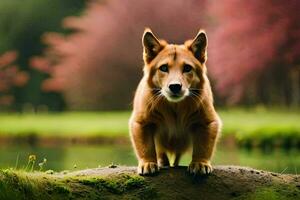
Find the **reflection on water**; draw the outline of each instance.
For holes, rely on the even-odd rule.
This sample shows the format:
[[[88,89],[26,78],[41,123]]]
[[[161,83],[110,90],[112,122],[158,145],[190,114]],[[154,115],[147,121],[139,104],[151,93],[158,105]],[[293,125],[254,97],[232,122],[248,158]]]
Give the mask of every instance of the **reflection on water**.
[[[88,146],[75,146],[39,147],[23,146],[14,145],[8,146],[0,147],[0,168],[14,168],[16,164],[16,160],[18,160],[18,168],[24,167],[27,163],[28,155],[33,154],[37,155],[37,162],[41,162],[43,158],[47,158],[46,169],[51,169],[56,171],[67,170],[75,170],[74,165],[77,169],[94,168],[100,166],[106,166],[112,163],[123,165],[136,165],[136,161],[135,156],[130,145],[110,145]],[[294,150],[286,151],[278,149],[270,152],[263,152],[260,150],[256,150],[248,151],[244,149],[230,148],[221,146],[216,153],[213,162],[214,164],[231,165],[236,165],[249,166],[254,168],[267,170],[282,173],[300,173],[300,163],[299,150]],[[181,165],[188,165],[191,155],[185,155],[182,159]]]

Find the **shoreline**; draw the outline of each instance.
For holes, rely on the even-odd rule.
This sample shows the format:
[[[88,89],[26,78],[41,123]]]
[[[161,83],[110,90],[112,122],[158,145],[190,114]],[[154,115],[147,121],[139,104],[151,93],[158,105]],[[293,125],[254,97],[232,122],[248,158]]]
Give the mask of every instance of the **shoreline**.
[[[131,144],[129,135],[124,134],[109,136],[106,133],[106,136],[101,135],[94,135],[74,134],[74,136],[65,135],[59,136],[59,133],[52,136],[49,134],[42,135],[36,134],[8,135],[10,134],[0,134],[0,145],[4,146],[15,145],[22,145],[41,146],[70,145],[78,144],[79,145],[87,145],[112,144],[129,145]],[[258,141],[256,138],[244,140],[240,140],[233,134],[227,134],[222,136],[218,142],[226,146],[236,146],[242,148],[252,149],[258,148],[262,149],[271,148],[296,149],[300,149],[300,140],[290,140],[290,138],[270,138],[267,140]]]

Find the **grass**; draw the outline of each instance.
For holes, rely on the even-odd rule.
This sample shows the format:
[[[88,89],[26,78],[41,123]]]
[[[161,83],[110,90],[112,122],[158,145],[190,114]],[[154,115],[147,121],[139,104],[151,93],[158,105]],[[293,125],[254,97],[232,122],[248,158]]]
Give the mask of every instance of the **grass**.
[[[127,111],[121,112],[71,112],[59,113],[37,114],[16,114],[0,113],[0,136],[17,136],[36,135],[40,137],[87,137],[94,136],[111,137],[128,136],[128,120],[131,113]],[[300,140],[300,115],[298,111],[293,111],[254,109],[226,109],[218,110],[223,121],[223,136],[232,135],[241,141],[247,142],[249,139],[253,138],[263,142],[273,139],[279,140],[283,138],[290,140],[293,139]]]
[[[74,136],[106,136],[110,137],[127,135],[128,131],[128,120],[130,113],[128,112],[106,112],[98,113],[76,112],[67,112],[63,113],[35,114],[14,114],[16,113],[9,114],[0,114],[0,135],[9,136],[27,135],[34,134],[41,136],[59,136],[63,137]]]
[[[223,135],[232,135],[237,138],[241,142],[246,143],[254,139],[256,140],[256,143],[267,143],[271,141],[276,144],[287,143],[282,145],[292,145],[289,143],[298,143],[300,140],[300,112],[296,110],[294,111],[272,110],[248,110],[237,109],[233,110],[224,110],[220,112],[220,114],[224,124],[223,131]]]

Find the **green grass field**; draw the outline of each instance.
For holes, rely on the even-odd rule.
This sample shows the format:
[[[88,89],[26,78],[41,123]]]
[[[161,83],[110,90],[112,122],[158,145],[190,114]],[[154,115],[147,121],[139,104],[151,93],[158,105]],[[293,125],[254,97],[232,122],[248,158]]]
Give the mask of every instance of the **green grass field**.
[[[130,113],[128,112],[107,112],[97,113],[75,112],[66,112],[64,113],[33,114],[0,114],[0,135],[17,135],[36,134],[40,136],[84,136],[82,137],[89,136],[116,136],[125,135],[129,132],[127,126]]]
[[[72,137],[79,137],[100,136],[109,137],[128,136],[128,119],[131,113],[125,111],[123,112],[71,112],[59,113],[37,114],[18,114],[0,113],[0,136],[24,136],[34,134],[41,137],[45,136]],[[278,111],[272,110],[270,111],[262,110],[230,109],[224,110],[218,110],[223,121],[223,135],[233,135],[242,140],[248,138],[267,139],[275,136],[279,138],[295,138],[300,139],[300,113],[297,111]]]

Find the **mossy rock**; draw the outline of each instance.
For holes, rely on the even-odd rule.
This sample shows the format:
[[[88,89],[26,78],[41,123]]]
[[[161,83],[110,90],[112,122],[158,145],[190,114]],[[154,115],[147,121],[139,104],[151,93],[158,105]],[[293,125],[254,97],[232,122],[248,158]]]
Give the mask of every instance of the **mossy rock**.
[[[300,199],[300,177],[295,175],[284,175],[262,171],[244,167],[224,166],[216,167],[211,175],[202,177],[195,177],[189,176],[186,172],[186,167],[173,168],[161,170],[157,175],[149,177],[142,177],[136,174],[136,169],[132,167],[101,168],[78,171],[67,173],[59,173],[49,174],[41,172],[28,173],[20,171],[8,170],[0,170],[0,200],[9,200],[28,199],[32,200],[55,199],[146,199],[199,199],[218,200],[235,199],[239,200],[244,199],[248,200],[257,199],[261,200],[264,199],[289,199],[296,200]]]

